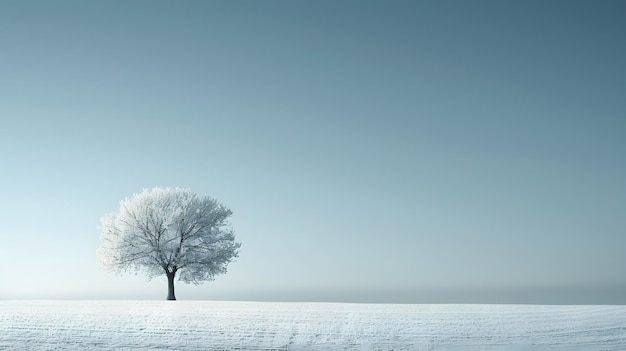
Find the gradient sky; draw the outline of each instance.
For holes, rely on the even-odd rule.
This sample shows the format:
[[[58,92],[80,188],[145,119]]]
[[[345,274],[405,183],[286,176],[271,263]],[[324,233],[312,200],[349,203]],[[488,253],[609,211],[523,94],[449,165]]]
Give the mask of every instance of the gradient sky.
[[[166,279],[100,272],[97,262],[99,217],[118,209],[119,201],[152,186],[181,186],[215,197],[234,211],[231,223],[242,246],[239,260],[229,265],[229,273],[201,286],[176,285],[179,299],[215,299],[413,302],[626,303],[626,19],[626,2],[620,1],[129,1],[11,1],[0,1],[0,298],[166,298]]]

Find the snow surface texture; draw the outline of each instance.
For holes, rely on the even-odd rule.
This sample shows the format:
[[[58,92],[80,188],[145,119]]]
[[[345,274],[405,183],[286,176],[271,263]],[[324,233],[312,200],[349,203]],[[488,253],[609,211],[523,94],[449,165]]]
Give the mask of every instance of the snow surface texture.
[[[626,306],[536,306],[514,305],[394,305],[370,304],[290,303],[179,301],[0,301],[0,350],[298,350],[626,350]]]

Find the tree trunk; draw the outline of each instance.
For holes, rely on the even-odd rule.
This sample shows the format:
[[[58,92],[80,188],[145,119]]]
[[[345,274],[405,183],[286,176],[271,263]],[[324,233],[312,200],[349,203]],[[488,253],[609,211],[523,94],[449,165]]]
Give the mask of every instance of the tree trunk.
[[[166,273],[168,281],[168,293],[167,300],[176,300],[174,289],[174,282],[175,272],[173,273]]]

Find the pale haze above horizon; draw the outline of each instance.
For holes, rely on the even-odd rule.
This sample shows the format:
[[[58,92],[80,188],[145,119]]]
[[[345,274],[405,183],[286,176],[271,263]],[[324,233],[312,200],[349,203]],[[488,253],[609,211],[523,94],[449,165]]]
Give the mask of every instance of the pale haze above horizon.
[[[109,1],[0,1],[0,299],[164,299],[167,292],[165,275],[148,282],[144,275],[118,275],[100,270],[95,253],[100,245],[99,218],[117,210],[121,200],[154,186],[182,187],[213,197],[234,211],[230,222],[241,245],[240,255],[217,280],[197,286],[176,282],[178,299],[432,303],[545,303],[626,304],[626,20],[626,2],[612,1]]]

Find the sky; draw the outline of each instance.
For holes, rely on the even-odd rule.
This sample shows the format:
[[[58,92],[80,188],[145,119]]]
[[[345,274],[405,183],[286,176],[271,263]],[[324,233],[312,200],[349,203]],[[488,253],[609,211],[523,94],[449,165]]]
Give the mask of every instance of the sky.
[[[0,1],[0,299],[47,298],[96,299],[165,299],[167,291],[165,276],[148,281],[144,275],[117,275],[98,268],[99,218],[117,210],[121,200],[154,186],[184,187],[215,198],[234,211],[230,222],[242,247],[227,274],[200,286],[176,284],[178,299],[419,303],[626,303],[626,44],[626,3],[619,1],[177,1]]]

